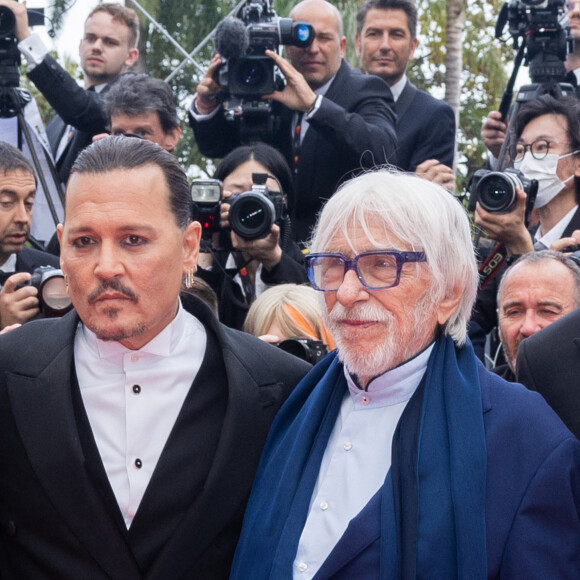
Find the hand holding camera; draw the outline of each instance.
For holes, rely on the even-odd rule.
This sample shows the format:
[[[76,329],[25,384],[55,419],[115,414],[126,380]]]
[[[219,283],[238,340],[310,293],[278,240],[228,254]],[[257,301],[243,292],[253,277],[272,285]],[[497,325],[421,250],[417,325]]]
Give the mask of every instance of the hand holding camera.
[[[0,292],[0,318],[2,328],[16,323],[23,324],[38,314],[40,310],[38,296],[38,289],[30,284],[31,274],[26,272],[20,272],[14,274],[7,279]]]
[[[303,75],[298,71],[294,67],[291,63],[275,52],[267,49],[264,53],[271,58],[283,74],[286,81],[286,85],[282,91],[276,91],[270,94],[264,95],[264,98],[275,100],[283,104],[292,110],[308,113],[313,107],[317,97],[316,93],[311,89]]]
[[[214,111],[219,105],[218,96],[223,90],[216,80],[217,72],[223,63],[221,56],[217,53],[212,59],[206,72],[199,83],[196,89],[197,96],[196,105],[198,112],[205,115]]]
[[[489,237],[503,244],[507,249],[509,254],[521,254],[529,252],[534,250],[532,239],[526,227],[525,219],[527,196],[521,187],[515,186],[515,199],[510,211],[500,213],[491,211],[482,207],[481,203],[477,203],[475,211],[475,223],[485,231]]]

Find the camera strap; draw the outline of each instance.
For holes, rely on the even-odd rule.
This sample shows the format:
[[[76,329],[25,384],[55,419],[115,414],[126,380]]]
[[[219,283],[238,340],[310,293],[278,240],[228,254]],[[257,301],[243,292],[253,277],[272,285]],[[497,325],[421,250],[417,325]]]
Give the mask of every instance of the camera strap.
[[[293,169],[295,175],[298,168],[299,155],[301,143],[301,137],[302,123],[304,112],[298,112],[296,118],[296,123],[293,134],[292,147]]]
[[[482,264],[478,270],[480,279],[480,289],[484,288],[497,273],[507,260],[507,249],[503,244],[497,243],[486,259]]]

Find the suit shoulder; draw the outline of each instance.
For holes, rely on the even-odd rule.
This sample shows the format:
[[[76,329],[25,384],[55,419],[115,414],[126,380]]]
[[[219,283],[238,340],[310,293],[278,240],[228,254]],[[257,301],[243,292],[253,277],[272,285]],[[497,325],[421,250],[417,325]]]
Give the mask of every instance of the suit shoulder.
[[[521,384],[509,382],[489,371],[482,369],[484,374],[480,374],[486,431],[486,437],[499,442],[518,441],[519,451],[523,453],[524,449],[534,454],[548,453],[566,439],[573,438],[572,434],[540,394],[529,390]]]
[[[25,374],[37,374],[42,367],[51,363],[68,343],[71,328],[74,328],[75,313],[71,312],[63,318],[56,318],[33,320],[14,330],[0,336],[0,369]]]
[[[424,90],[418,89],[416,94],[416,98],[422,105],[431,107],[431,108],[443,111],[453,112],[452,108],[446,101],[437,98],[433,96]]]
[[[56,268],[60,268],[60,261],[58,257],[47,252],[27,247],[23,247],[21,251],[17,256],[17,266],[19,262],[26,268],[34,268],[46,265],[52,266]]]
[[[245,332],[222,326],[223,331],[227,338],[227,347],[253,375],[268,375],[273,378],[280,377],[294,377],[301,378],[310,370],[311,365],[297,357],[287,353]]]

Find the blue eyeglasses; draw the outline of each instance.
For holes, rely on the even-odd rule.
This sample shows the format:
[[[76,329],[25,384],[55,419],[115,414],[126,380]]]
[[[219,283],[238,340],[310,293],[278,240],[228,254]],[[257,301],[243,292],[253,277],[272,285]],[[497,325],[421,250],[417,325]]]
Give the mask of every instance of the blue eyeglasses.
[[[305,260],[309,279],[312,285],[316,290],[329,292],[338,290],[348,270],[354,270],[363,286],[370,290],[379,290],[393,287],[399,285],[402,267],[406,262],[427,262],[425,252],[406,252],[395,250],[381,250],[361,253],[352,259],[348,259],[340,253],[313,253],[306,256]]]

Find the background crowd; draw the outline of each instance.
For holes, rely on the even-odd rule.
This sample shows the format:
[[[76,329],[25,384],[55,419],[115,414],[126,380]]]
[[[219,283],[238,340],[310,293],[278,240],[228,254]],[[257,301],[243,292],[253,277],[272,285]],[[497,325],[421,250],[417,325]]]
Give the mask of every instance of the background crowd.
[[[132,70],[139,57],[139,18],[133,9],[114,3],[98,3],[87,19],[79,51],[85,86],[81,87],[50,53],[29,25],[25,3],[0,0],[0,6],[14,14],[14,48],[22,56],[27,76],[56,112],[46,127],[32,128],[54,162],[57,183],[65,188],[64,214],[58,227],[47,213],[34,214],[39,167],[0,134],[0,331],[0,395],[7,410],[0,462],[16,460],[21,479],[30,482],[30,493],[15,501],[18,482],[0,477],[0,499],[6,539],[0,552],[0,575],[10,577],[109,577],[177,577],[227,578],[241,530],[233,578],[366,578],[394,557],[403,576],[418,574],[434,554],[424,544],[443,528],[433,564],[441,577],[516,577],[517,563],[526,560],[527,577],[575,577],[580,567],[580,503],[578,486],[580,419],[578,307],[580,303],[580,113],[576,92],[580,79],[580,2],[569,2],[566,15],[579,46],[565,61],[567,94],[544,93],[511,109],[508,117],[491,110],[482,122],[481,139],[489,151],[487,169],[502,171],[504,161],[520,172],[509,207],[499,212],[477,201],[477,185],[471,188],[476,250],[461,196],[456,196],[456,115],[447,103],[416,87],[406,75],[418,45],[418,11],[412,0],[370,0],[360,3],[353,38],[346,38],[341,12],[326,0],[302,0],[283,16],[312,24],[312,43],[263,52],[284,76],[284,85],[246,99],[251,105],[232,117],[222,72],[236,60],[216,53],[187,103],[188,127],[180,123],[178,103],[167,82]],[[212,178],[192,189],[174,153],[184,133],[192,134],[201,154],[216,160]],[[337,455],[375,437],[392,443],[393,455],[368,450],[352,461]],[[275,347],[289,338],[311,364],[335,350],[291,395],[309,366]],[[54,270],[66,288],[65,317],[53,322],[55,294],[46,271]],[[242,517],[271,421],[288,396],[268,441],[242,530]],[[419,471],[437,471],[437,479],[423,482],[400,459],[413,448]],[[62,386],[33,405],[22,392],[56,382]],[[347,558],[358,525],[377,532]],[[34,529],[36,517],[59,520],[53,540],[44,545],[47,524]],[[456,520],[422,498],[449,488],[443,500]],[[81,518],[96,518],[95,534],[112,534],[109,547],[93,538]],[[469,457],[471,481],[450,459],[455,451]],[[541,555],[531,548],[541,535],[561,538]],[[346,497],[343,482],[362,478],[358,501]],[[252,114],[264,118],[258,102],[267,102],[267,129],[255,131]],[[527,526],[520,506],[546,514]],[[56,514],[67,493],[76,496],[61,520]],[[41,459],[56,454],[55,443],[64,447],[62,465]],[[347,45],[354,46],[360,69],[347,64]],[[504,467],[513,493],[500,498]],[[172,469],[198,462],[170,484]],[[117,541],[124,548],[105,565],[106,554]],[[396,507],[374,520],[379,501]],[[551,485],[563,490],[557,501],[542,492]],[[199,542],[195,555],[183,556],[193,535]],[[41,428],[57,430],[52,441],[42,441]],[[328,506],[341,505],[337,519],[328,521]],[[146,395],[155,385],[171,399]],[[447,428],[448,442],[437,439],[438,425]],[[187,438],[198,439],[203,450],[190,450]],[[542,394],[549,407],[516,382]],[[516,476],[513,465],[517,454],[524,467]],[[380,542],[395,530],[400,542]],[[42,415],[52,409],[61,427]],[[472,380],[478,397],[462,390]],[[265,224],[256,235],[251,224],[263,219]],[[436,443],[419,440],[422,428]],[[256,564],[261,544],[269,554]],[[287,483],[275,492],[272,486],[281,477]],[[522,421],[531,426],[524,443]],[[218,199],[202,197],[217,188]],[[516,444],[502,448],[512,434]]]

